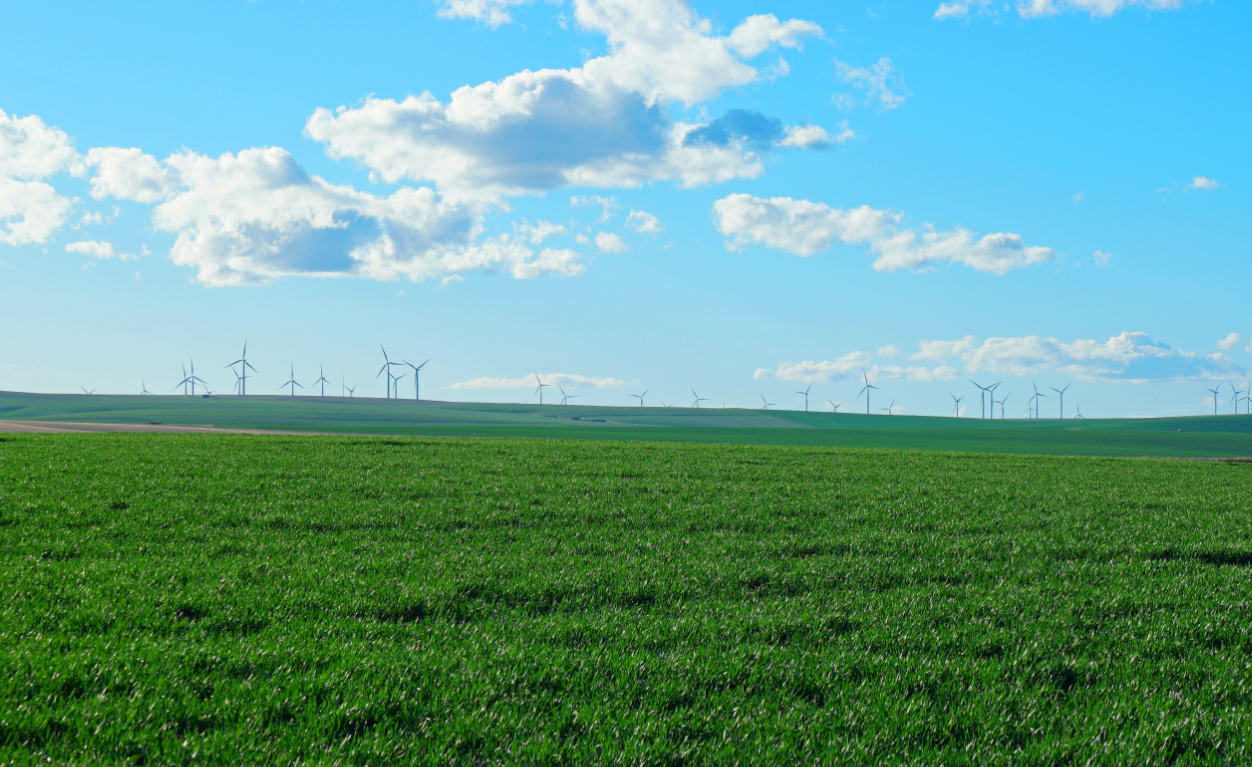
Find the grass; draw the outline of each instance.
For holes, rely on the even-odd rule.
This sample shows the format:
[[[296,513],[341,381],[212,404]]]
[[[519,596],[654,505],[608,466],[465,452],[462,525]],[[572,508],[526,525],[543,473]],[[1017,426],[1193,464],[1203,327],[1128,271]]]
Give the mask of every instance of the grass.
[[[215,426],[348,434],[471,437],[533,437],[563,439],[886,448],[1029,454],[1182,457],[1252,457],[1252,417],[1243,415],[1157,419],[997,420],[707,408],[656,408],[424,402],[308,397],[259,396],[218,398],[57,395],[0,392],[0,419]]]
[[[0,608],[0,760],[6,763],[369,764],[608,763],[1247,764],[1252,738],[1252,624],[1248,620],[1252,542],[1252,465],[817,448],[531,440],[143,435],[0,436],[0,518],[4,596]]]

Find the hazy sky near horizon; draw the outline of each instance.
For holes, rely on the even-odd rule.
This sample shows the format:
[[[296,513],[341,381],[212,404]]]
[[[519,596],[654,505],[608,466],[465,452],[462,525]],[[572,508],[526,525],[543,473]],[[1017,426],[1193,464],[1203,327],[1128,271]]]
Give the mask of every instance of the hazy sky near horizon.
[[[714,405],[803,407],[799,391],[812,384],[810,408],[861,410],[861,375],[878,385],[872,408],[948,416],[955,395],[977,416],[979,383],[1004,382],[1009,418],[1023,414],[1032,380],[1047,393],[1042,415],[1057,415],[1056,386],[1089,417],[1212,413],[1215,385],[1223,413],[1252,368],[1251,260],[1247,241],[1252,4],[1230,0],[1054,0],[821,3],[777,0],[430,0],[365,4],[308,0],[90,4],[50,1],[6,8],[0,51],[0,390],[124,392],[171,393],[190,359],[213,388],[229,392],[243,339],[258,371],[249,393],[276,393],[291,367],[306,386],[324,369],[338,395],[341,376],[362,395],[382,396],[380,342],[396,357],[421,362],[424,399],[529,401],[537,374],[588,404],[626,405],[648,388],[647,404],[690,404],[692,387]]]

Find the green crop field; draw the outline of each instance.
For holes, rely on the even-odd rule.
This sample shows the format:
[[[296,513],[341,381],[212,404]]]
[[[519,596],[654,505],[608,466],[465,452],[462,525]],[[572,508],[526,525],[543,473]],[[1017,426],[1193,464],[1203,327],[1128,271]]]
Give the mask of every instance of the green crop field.
[[[1028,454],[1180,457],[1252,457],[1252,415],[1232,415],[1150,419],[1009,420],[708,408],[612,407],[391,401],[365,398],[260,396],[215,398],[58,395],[0,392],[0,420],[50,421],[135,424],[195,425],[346,434],[473,437],[505,437],[881,448]]]
[[[0,762],[26,764],[809,764],[1247,764],[1252,754],[1252,464],[651,442],[209,435],[0,435],[0,527],[4,591],[0,612]]]

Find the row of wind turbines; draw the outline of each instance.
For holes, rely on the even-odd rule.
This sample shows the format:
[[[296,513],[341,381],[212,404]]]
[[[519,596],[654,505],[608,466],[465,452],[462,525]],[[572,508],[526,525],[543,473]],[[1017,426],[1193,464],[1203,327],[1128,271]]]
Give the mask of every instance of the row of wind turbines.
[[[376,375],[375,380],[386,374],[387,399],[400,399],[399,382],[409,374],[394,375],[392,367],[408,367],[412,369],[415,388],[415,400],[420,400],[420,372],[429,363],[429,359],[419,365],[414,365],[406,360],[392,361],[380,343],[385,363]],[[236,378],[232,393],[246,397],[249,371],[256,374],[257,370],[247,359],[247,342],[245,341],[241,358],[223,367],[232,371]],[[195,374],[194,360],[191,360],[189,374],[187,364],[182,367],[183,378],[173,387],[175,391],[181,387],[185,396],[197,396],[196,385],[201,387],[203,396],[210,396],[214,394],[206,382]],[[279,392],[289,388],[289,395],[294,397],[296,387],[306,391],[306,386],[299,383],[294,377],[294,363],[289,368],[289,380],[278,387]],[[326,397],[326,385],[334,385],[324,376],[324,367],[319,364],[319,376],[307,389],[318,388],[320,397]],[[353,398],[359,385],[346,387],[346,374],[341,381],[341,396]],[[151,395],[146,386],[146,381],[141,379],[142,388],[141,395]],[[95,390],[88,391],[84,388],[84,394],[93,394]]]
[[[1246,389],[1242,391],[1236,388],[1233,383],[1227,381],[1232,392],[1230,403],[1233,407],[1233,414],[1238,415],[1239,402],[1245,403],[1245,414],[1252,415],[1252,384],[1245,382]],[[1214,415],[1218,415],[1218,397],[1222,387],[1220,383],[1213,389],[1205,389],[1213,395]]]

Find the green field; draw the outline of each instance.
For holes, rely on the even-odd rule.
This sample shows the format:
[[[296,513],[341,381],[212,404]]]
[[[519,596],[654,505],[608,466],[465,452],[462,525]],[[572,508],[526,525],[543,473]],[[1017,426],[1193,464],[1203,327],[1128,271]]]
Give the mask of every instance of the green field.
[[[610,407],[423,402],[307,397],[257,396],[208,398],[22,394],[0,392],[0,419],[215,426],[349,434],[484,437],[526,437],[937,450],[1029,454],[1184,457],[1252,457],[1252,416],[1227,415],[1161,419],[993,420],[827,413],[770,410]]]
[[[4,594],[0,615],[0,763],[234,764],[805,764],[809,763],[1022,764],[1246,764],[1252,757],[1252,464],[641,442],[212,435],[0,435],[0,521]]]

